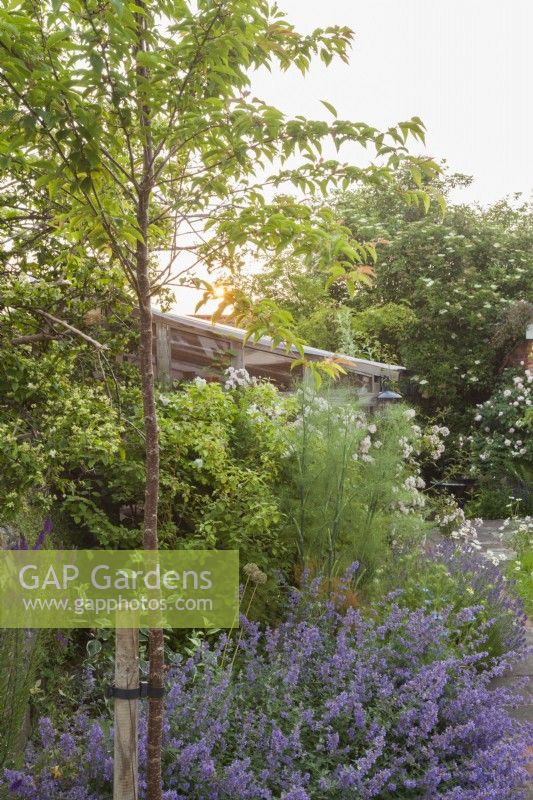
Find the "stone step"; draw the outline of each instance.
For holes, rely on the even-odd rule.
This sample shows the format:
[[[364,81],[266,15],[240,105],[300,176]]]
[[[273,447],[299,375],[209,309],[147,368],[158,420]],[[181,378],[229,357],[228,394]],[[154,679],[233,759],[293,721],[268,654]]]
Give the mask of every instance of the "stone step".
[[[509,716],[521,722],[533,723],[533,704],[526,705],[521,705],[516,708],[509,710]]]

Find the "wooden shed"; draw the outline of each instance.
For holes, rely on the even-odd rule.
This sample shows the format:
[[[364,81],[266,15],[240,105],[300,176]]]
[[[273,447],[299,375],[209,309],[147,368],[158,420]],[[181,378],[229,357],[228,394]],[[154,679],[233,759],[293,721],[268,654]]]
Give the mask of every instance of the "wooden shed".
[[[282,389],[289,389],[294,381],[303,378],[301,366],[291,369],[292,362],[300,356],[295,348],[287,353],[283,346],[273,347],[270,337],[263,337],[258,342],[245,341],[245,331],[226,324],[215,324],[207,320],[190,316],[154,311],[155,361],[158,379],[162,381],[189,380],[199,376],[208,379],[219,378],[228,367],[245,368],[251,376],[268,379]],[[342,382],[352,385],[361,398],[372,402],[382,388],[384,378],[396,382],[404,367],[342,355],[305,345],[305,355],[310,360],[319,361],[333,358],[340,363],[346,372],[341,378]]]

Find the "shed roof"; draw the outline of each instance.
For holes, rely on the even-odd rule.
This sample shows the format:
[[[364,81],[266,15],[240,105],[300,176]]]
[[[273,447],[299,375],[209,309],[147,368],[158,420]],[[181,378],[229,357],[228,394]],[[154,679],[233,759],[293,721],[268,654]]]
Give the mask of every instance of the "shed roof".
[[[284,374],[287,380],[291,373],[291,362],[300,355],[294,346],[287,352],[283,344],[274,347],[272,337],[263,336],[256,342],[249,339],[245,343],[246,331],[227,324],[213,323],[205,319],[168,312],[153,311],[156,329],[165,328],[169,362],[167,371],[171,377],[187,377],[193,374],[202,374],[202,369],[224,351],[236,353],[250,373],[272,378],[279,381]],[[375,388],[373,383],[379,383],[384,376],[395,381],[404,369],[402,366],[354,357],[304,345],[305,356],[313,360],[335,359],[348,373],[372,380],[363,382],[371,393]],[[164,357],[161,351],[161,333],[155,338],[158,342],[158,357]]]

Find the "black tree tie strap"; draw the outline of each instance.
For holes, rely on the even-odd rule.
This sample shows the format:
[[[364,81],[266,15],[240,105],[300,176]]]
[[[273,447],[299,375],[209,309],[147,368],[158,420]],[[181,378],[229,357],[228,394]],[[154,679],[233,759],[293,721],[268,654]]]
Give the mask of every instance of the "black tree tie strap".
[[[129,689],[116,687],[112,685],[106,686],[105,696],[109,699],[114,699],[133,700],[142,698],[157,699],[163,699],[165,691],[164,688],[151,686],[146,682],[141,682],[138,687]]]

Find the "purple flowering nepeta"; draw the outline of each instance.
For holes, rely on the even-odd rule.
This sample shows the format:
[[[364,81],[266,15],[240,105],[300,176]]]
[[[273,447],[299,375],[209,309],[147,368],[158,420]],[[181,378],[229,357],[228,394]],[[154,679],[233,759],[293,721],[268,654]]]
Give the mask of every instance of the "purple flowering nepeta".
[[[526,617],[523,600],[516,594],[514,582],[506,577],[501,567],[493,563],[474,549],[469,547],[459,547],[451,542],[444,541],[438,545],[430,555],[434,561],[446,566],[455,585],[455,602],[461,595],[464,599],[469,596],[471,605],[482,605],[487,617],[494,622],[487,631],[487,648],[490,653],[498,654],[510,651],[522,651],[525,646],[525,627]]]
[[[31,548],[33,550],[38,550],[42,549],[46,539],[51,533],[53,529],[52,519],[48,518],[44,521],[43,527],[38,536],[34,544]],[[26,538],[22,533],[17,543],[13,547],[14,550],[26,550],[30,549]]]
[[[424,607],[427,612],[447,610],[449,624],[461,630],[458,639],[463,651],[468,641],[475,651],[487,650],[487,658],[498,657],[510,651],[521,652],[525,646],[525,625],[526,617],[523,603],[514,590],[514,583],[505,576],[502,569],[489,561],[485,556],[471,547],[449,540],[445,540],[437,544],[430,545],[426,551],[404,553],[397,559],[393,576],[387,578],[390,586],[401,586],[402,590],[393,593],[395,601],[400,605],[414,609]],[[389,602],[382,603],[386,613]],[[485,666],[486,658],[480,665]]]
[[[526,779],[525,756],[532,728],[511,719],[506,708],[517,700],[507,688],[491,689],[491,680],[504,673],[512,656],[492,661],[489,670],[477,668],[484,654],[473,652],[469,642],[463,653],[454,638],[454,622],[447,611],[403,608],[392,603],[387,615],[375,620],[365,618],[354,608],[339,612],[337,603],[320,600],[317,586],[305,596],[294,592],[288,619],[273,630],[244,620],[234,667],[224,651],[225,636],[214,644],[204,642],[196,652],[169,672],[164,738],[164,780],[166,800],[388,800],[517,800]],[[19,772],[6,771],[4,779],[14,798],[58,800],[103,800],[111,797],[111,732],[109,722],[95,722],[80,714],[62,737],[29,754],[26,768]],[[141,721],[141,770],[145,765],[145,719]],[[76,753],[66,736],[66,732],[75,739]],[[145,780],[141,774],[141,792],[145,791]]]
[[[48,717],[41,717],[38,725],[40,738],[42,747],[45,748],[49,747],[54,741],[56,736],[56,732],[52,722]]]

